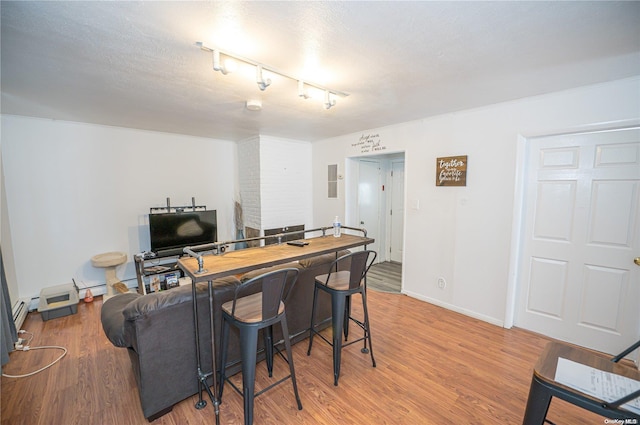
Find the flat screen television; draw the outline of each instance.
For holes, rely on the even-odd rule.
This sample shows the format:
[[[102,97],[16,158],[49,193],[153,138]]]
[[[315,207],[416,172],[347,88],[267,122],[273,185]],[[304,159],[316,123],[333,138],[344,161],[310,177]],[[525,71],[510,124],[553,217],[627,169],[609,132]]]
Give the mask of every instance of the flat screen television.
[[[176,255],[182,253],[182,249],[187,246],[192,246],[213,243],[217,240],[217,219],[216,210],[205,210],[201,211],[188,211],[169,213],[149,214],[149,223],[151,251],[159,255]]]

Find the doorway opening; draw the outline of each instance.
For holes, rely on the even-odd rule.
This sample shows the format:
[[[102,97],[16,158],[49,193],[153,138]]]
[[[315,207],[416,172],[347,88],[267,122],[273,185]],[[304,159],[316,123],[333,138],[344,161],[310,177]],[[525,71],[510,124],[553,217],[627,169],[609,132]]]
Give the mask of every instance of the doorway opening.
[[[369,287],[390,292],[401,292],[401,281],[404,246],[405,198],[405,153],[401,152],[390,154],[347,158],[345,169],[345,207],[346,221],[367,229],[367,235],[376,241],[367,248],[378,252],[377,263],[371,269],[372,278],[368,283]]]

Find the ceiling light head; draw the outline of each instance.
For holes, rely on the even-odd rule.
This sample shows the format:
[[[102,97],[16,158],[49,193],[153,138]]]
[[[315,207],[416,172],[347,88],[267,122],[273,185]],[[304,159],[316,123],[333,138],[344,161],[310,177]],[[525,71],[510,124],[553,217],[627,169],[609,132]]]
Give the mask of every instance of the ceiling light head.
[[[271,79],[264,79],[262,71],[262,65],[257,65],[256,68],[256,81],[261,91],[264,91],[271,83]]]
[[[246,101],[246,106],[247,110],[252,111],[260,111],[262,108],[262,101],[258,100],[251,99]]]
[[[335,106],[336,102],[335,98],[332,98],[331,95],[332,93],[327,90],[325,92],[324,104],[324,108],[328,110],[329,109],[334,106]]]
[[[302,80],[298,80],[298,96],[304,99],[307,99],[311,97],[304,87],[304,83]]]
[[[213,69],[220,72],[224,75],[234,71],[236,68],[236,63],[229,59],[225,59],[224,64],[221,63],[220,56],[220,51],[215,49],[212,51],[213,61]]]

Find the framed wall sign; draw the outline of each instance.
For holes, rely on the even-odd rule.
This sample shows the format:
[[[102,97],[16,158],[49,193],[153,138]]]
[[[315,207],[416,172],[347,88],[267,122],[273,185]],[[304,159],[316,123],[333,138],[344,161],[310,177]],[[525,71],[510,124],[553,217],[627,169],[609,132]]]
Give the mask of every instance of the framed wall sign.
[[[457,156],[437,158],[436,167],[436,186],[466,186],[467,168],[467,155],[462,156]]]

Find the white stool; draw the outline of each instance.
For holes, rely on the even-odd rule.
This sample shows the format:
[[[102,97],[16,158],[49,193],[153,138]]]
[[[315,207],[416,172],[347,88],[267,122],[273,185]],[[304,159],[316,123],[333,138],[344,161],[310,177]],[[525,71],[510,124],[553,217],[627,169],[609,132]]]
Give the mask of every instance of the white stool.
[[[114,284],[121,283],[116,274],[116,267],[127,262],[127,254],[122,252],[109,252],[107,253],[99,254],[92,257],[91,260],[93,266],[99,268],[104,268],[105,270],[106,286],[107,292],[103,297],[103,301],[105,301],[116,294]]]

